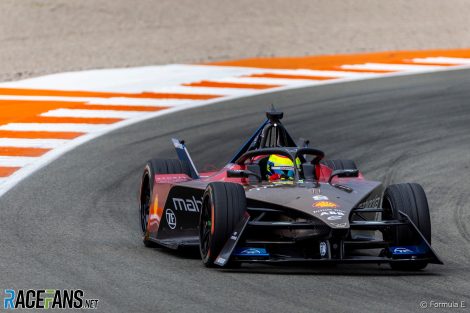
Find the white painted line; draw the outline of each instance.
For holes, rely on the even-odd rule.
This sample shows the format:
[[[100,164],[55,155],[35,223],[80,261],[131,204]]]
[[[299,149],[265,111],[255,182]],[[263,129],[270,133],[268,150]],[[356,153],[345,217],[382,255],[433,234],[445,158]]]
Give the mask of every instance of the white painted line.
[[[291,71],[300,71],[307,75],[324,75],[330,77],[364,77],[375,73],[351,73],[339,71],[325,71],[305,69],[294,70],[253,68],[248,67],[226,66],[200,65],[170,64],[171,65],[94,70],[61,73],[26,79],[20,81],[0,83],[0,87],[15,88],[49,89],[54,90],[77,90],[77,86],[80,90],[110,92],[122,92],[139,93],[143,91],[167,92],[176,86],[203,80],[216,80],[231,77],[247,76],[253,74],[268,73],[294,73]],[[198,93],[230,95],[246,94],[247,90],[237,91],[231,88],[222,94],[220,90],[207,89]]]
[[[41,114],[40,116],[49,117],[65,117],[88,118],[119,118],[124,119],[136,117],[148,113],[148,111],[130,111],[108,110],[98,110],[76,109],[56,109]]]
[[[26,165],[30,164],[38,159],[39,158],[33,157],[26,157],[6,156],[1,156],[0,154],[0,166],[9,167],[22,167]]]
[[[113,98],[103,98],[91,100],[86,104],[101,105],[111,105],[136,106],[162,107],[168,107],[200,103],[203,100],[178,99],[158,99],[136,98],[123,98],[115,97]]]
[[[248,95],[256,92],[257,91],[252,89],[230,88],[202,87],[182,86],[172,86],[170,87],[157,87],[150,90],[152,92],[164,93],[187,94],[194,95],[202,94],[222,96],[233,96]]]
[[[396,71],[422,71],[437,70],[445,68],[447,66],[425,65],[400,64],[373,63],[366,63],[364,64],[343,65],[340,67],[344,69],[363,70],[373,70]]]
[[[57,132],[82,132],[87,133],[100,131],[109,126],[109,124],[105,124],[67,123],[8,123],[10,124],[1,125],[0,130],[17,131],[34,131]]]
[[[450,64],[457,65],[470,64],[470,58],[464,58],[444,57],[430,57],[426,58],[415,58],[411,60],[414,62],[419,63],[440,64]]]
[[[369,73],[365,72],[357,73],[359,72],[337,71],[318,70],[300,69],[287,70],[281,69],[266,69],[262,74],[268,73],[288,75],[300,75],[311,76],[343,78],[346,77],[355,77],[360,78],[371,77],[381,75],[380,73],[376,73],[370,72]]]
[[[67,143],[70,140],[56,139],[34,139],[12,138],[0,138],[0,146],[5,147],[14,147],[37,148],[41,148],[50,149],[54,148],[59,147]]]
[[[100,105],[112,105],[135,106],[164,107],[190,104],[202,100],[170,99],[137,98],[116,97],[106,98],[82,97],[75,97],[53,96],[29,96],[7,95],[0,95],[0,100],[10,100],[33,101],[49,101],[72,102],[76,102]]]
[[[0,100],[10,100],[31,101],[50,101],[71,102],[87,102],[91,100],[98,99],[100,98],[77,97],[54,96],[34,96],[12,95],[1,95],[0,93]]]
[[[213,82],[233,83],[248,84],[256,84],[273,85],[277,85],[281,86],[286,85],[314,85],[318,82],[311,80],[289,79],[268,78],[248,77],[235,77],[231,78],[227,78],[216,80],[210,80]]]

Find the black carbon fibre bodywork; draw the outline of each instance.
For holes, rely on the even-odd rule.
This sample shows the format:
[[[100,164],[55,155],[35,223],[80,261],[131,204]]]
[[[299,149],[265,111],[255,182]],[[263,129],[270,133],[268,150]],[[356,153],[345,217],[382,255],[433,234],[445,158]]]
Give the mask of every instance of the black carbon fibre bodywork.
[[[155,175],[152,205],[146,237],[152,241],[173,249],[188,246],[199,246],[199,224],[204,192],[211,182],[229,182],[243,185],[247,204],[245,212],[214,263],[222,267],[230,262],[315,262],[358,263],[413,262],[442,263],[412,220],[402,211],[397,219],[384,219],[382,204],[384,188],[381,182],[366,180],[357,169],[337,171],[319,162],[325,154],[319,149],[291,146],[293,141],[278,120],[268,115],[268,119],[242,147],[225,167],[214,173],[198,173],[183,142],[173,139],[179,156],[192,167],[191,176],[174,174]],[[293,163],[300,162],[294,169],[295,174],[292,181],[271,181],[264,179],[259,161],[274,153],[291,159]],[[391,238],[393,233],[405,227],[422,240],[409,246],[397,245]]]

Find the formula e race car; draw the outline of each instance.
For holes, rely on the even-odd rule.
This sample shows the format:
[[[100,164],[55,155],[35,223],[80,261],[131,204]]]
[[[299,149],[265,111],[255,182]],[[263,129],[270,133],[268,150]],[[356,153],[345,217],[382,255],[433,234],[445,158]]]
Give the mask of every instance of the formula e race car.
[[[179,159],[152,159],[146,164],[141,181],[139,202],[141,225],[144,244],[149,247],[159,245],[174,249],[191,246],[199,248],[203,263],[207,266],[234,266],[245,262],[268,263],[295,262],[354,263],[389,263],[393,269],[408,270],[422,270],[428,263],[443,264],[431,247],[431,224],[427,199],[422,187],[414,183],[396,184],[385,187],[379,182],[366,180],[352,160],[324,160],[324,151],[308,147],[308,140],[296,144],[281,122],[284,113],[273,110],[266,113],[267,119],[238,151],[226,166],[217,172],[199,173],[190,156],[183,141],[172,139]],[[295,164],[291,180],[270,181],[266,177],[267,160],[273,155],[289,158]]]

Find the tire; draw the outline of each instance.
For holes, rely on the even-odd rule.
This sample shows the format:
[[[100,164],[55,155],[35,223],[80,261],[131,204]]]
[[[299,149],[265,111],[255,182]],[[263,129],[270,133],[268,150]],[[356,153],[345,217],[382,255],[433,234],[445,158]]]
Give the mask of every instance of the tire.
[[[227,241],[246,210],[246,201],[245,192],[242,186],[236,183],[214,182],[208,185],[203,197],[203,204],[201,212],[199,224],[200,250],[201,257],[203,262],[206,267],[210,267],[214,266],[214,262],[224,245]]]
[[[427,198],[423,189],[419,184],[413,183],[405,183],[403,184],[397,184],[388,186],[384,192],[383,207],[384,208],[383,219],[400,219],[399,211],[401,211],[409,216],[409,217],[423,235],[428,242],[431,243],[431,225],[429,209]],[[421,239],[418,235],[411,231],[408,227],[402,226],[391,232],[384,234],[384,239],[392,241],[394,245],[398,246],[411,245],[416,245],[420,243]],[[414,261],[410,262],[390,263],[392,269],[403,270],[420,270],[427,266],[428,262],[418,262]]]
[[[140,199],[140,221],[143,238],[143,242],[146,247],[156,247],[158,245],[149,239],[149,235],[147,231],[148,221],[150,206],[153,202],[153,194],[154,176],[157,174],[185,174],[190,176],[190,168],[187,163],[176,159],[153,159],[148,161],[144,169],[144,172],[142,177],[139,201]]]
[[[353,160],[322,160],[321,162],[322,164],[327,166],[333,170],[355,170],[358,168]]]

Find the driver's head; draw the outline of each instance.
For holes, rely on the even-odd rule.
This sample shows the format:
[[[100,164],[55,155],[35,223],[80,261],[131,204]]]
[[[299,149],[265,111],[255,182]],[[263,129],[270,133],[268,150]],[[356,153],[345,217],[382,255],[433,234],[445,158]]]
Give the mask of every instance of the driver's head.
[[[283,156],[274,154],[269,157],[267,164],[267,178],[269,181],[284,180],[294,180],[294,165],[290,158]]]

